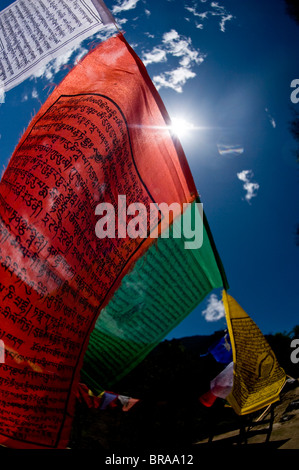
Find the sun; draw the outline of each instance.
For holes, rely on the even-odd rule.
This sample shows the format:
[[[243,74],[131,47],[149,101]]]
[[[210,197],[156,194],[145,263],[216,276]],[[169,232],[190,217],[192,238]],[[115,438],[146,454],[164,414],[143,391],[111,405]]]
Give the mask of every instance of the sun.
[[[171,118],[171,123],[170,128],[171,132],[179,138],[185,137],[186,135],[190,133],[190,131],[194,130],[195,128],[193,124],[189,122],[185,119],[181,117],[175,117]]]

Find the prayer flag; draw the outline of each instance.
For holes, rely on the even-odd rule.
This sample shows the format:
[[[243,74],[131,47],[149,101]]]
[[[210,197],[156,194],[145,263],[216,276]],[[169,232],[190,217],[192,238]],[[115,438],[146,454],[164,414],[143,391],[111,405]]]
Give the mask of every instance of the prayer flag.
[[[118,400],[118,395],[111,392],[104,392],[101,396],[100,408],[101,410],[105,410],[109,407],[111,407],[116,406],[117,398]]]
[[[232,389],[233,385],[233,373],[234,365],[232,361],[231,363],[226,366],[225,369],[220,372],[210,383],[210,388],[212,393],[216,396],[224,399],[228,396]]]
[[[200,249],[184,249],[184,238],[175,238],[175,234],[184,219],[188,214],[184,214],[175,220],[169,231],[169,238],[159,237],[154,245],[148,249],[144,256],[140,257],[130,271],[123,279],[118,289],[111,300],[102,311],[91,334],[90,341],[85,356],[81,376],[85,383],[97,393],[104,388],[113,388],[116,382],[138,365],[155,346],[199,304],[213,287],[221,286],[225,281],[222,276],[223,270],[217,256],[206,220],[203,229],[203,243]],[[195,208],[190,204],[191,223],[195,225]]]
[[[0,364],[0,444],[16,448],[64,448],[68,445],[83,360],[92,330],[96,332],[88,358],[90,376],[104,365],[106,374],[95,375],[95,382],[100,390],[107,389],[110,382],[136,365],[170,329],[180,322],[213,287],[226,286],[225,275],[204,214],[198,216],[198,196],[188,164],[179,142],[172,136],[166,110],[143,65],[121,34],[101,44],[87,55],[67,76],[53,92],[29,125],[12,156],[0,183],[0,339],[4,341],[6,350],[5,364]],[[196,221],[197,228],[203,225],[203,245],[194,249],[185,249],[190,243],[190,236],[177,237],[174,233],[182,227],[175,224],[183,212],[183,221]],[[153,224],[150,216],[154,205],[156,216]],[[170,226],[170,239],[162,238]],[[104,319],[94,328],[99,315]],[[142,216],[135,216],[137,206]],[[98,235],[101,231],[106,233],[104,238]],[[156,232],[159,239],[151,237]]]
[[[38,72],[50,61],[70,52],[74,47],[78,47],[83,40],[104,29],[106,25],[115,23],[114,18],[102,0],[86,0],[82,1],[72,0],[65,1],[57,0],[46,1],[40,0],[32,0],[28,1],[16,0],[0,12],[0,83],[6,92],[16,86],[32,75]]]
[[[213,394],[211,390],[209,390],[203,394],[199,397],[199,401],[205,406],[207,407],[211,407],[215,402],[217,398],[216,395]]]
[[[81,402],[85,402],[88,407],[88,408],[95,409],[99,408],[101,403],[101,397],[95,396],[91,391],[85,384],[79,383],[77,390],[77,397],[80,403]]]
[[[3,341],[1,339],[0,341],[0,363],[5,363],[5,346]]]
[[[139,399],[134,399],[134,398],[121,395],[118,395],[118,399],[122,405],[122,410],[125,412],[129,411],[132,407],[140,401]]]
[[[232,350],[230,342],[230,339],[228,334],[227,333],[224,337],[219,340],[216,344],[211,346],[208,350],[208,353],[212,354],[217,362],[225,364],[229,364],[232,360]]]
[[[221,398],[225,399],[231,391],[233,386],[233,370],[234,366],[232,362],[224,368],[210,383],[210,390],[209,390],[199,397],[199,401],[206,407],[210,407],[213,405],[217,398]]]
[[[256,411],[278,400],[280,392],[285,382],[286,378],[284,370],[280,367],[275,355],[263,334],[258,327],[236,301],[235,299],[223,291],[223,300],[230,337],[233,351],[234,373],[234,377],[233,388],[227,399],[237,414],[242,415]]]

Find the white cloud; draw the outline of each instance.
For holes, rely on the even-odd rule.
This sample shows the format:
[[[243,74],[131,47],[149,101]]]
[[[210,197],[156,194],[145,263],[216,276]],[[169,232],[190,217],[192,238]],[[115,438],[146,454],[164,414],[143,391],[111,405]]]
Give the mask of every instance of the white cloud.
[[[244,148],[242,146],[238,145],[231,145],[221,144],[217,144],[218,151],[220,155],[225,156],[225,155],[229,155],[233,156],[240,155],[244,152]]]
[[[175,39],[179,38],[179,35],[176,30],[172,29],[172,30],[163,34],[163,42],[169,42]]]
[[[188,68],[184,67],[180,67],[178,68],[161,74],[152,78],[158,90],[162,87],[170,88],[174,90],[179,93],[182,93],[183,87],[188,79],[193,78],[197,75]]]
[[[220,23],[220,28],[222,32],[225,32],[225,25],[226,21],[229,21],[234,17],[230,14],[226,15],[228,16],[222,17],[221,23],[220,21],[219,25]]]
[[[219,9],[223,11],[224,9],[224,7],[219,5],[218,2],[211,2],[211,7],[214,8]]]
[[[118,1],[118,5],[115,5],[112,9],[112,13],[115,14],[116,14],[123,11],[127,11],[133,9],[135,9],[137,4],[139,0],[125,0],[121,1]]]
[[[275,118],[270,118],[270,122],[273,128],[276,128],[276,123],[274,119]]]
[[[44,64],[41,68],[37,70],[31,75],[30,79],[45,77],[49,81],[53,81],[56,74],[64,67],[72,68],[75,65],[88,53],[88,49],[81,46],[81,41],[76,44],[74,44],[71,48],[48,63]],[[96,37],[101,40],[107,39],[111,33],[107,25],[106,31],[105,29],[103,35],[99,34]],[[33,99],[38,97],[32,95]],[[115,31],[114,25],[111,25]],[[75,54],[76,52],[76,56],[72,56]]]
[[[207,11],[202,13],[201,13],[195,16],[201,17],[200,18],[204,19],[208,17],[208,12]]]
[[[161,44],[155,46],[151,51],[143,53],[142,58],[143,62],[145,60],[147,65],[153,62],[158,62],[160,57],[160,61],[164,61],[167,55],[180,58],[179,64],[185,67],[191,66],[193,64],[199,64],[203,61],[205,56],[197,50],[192,47],[192,43],[191,38],[180,36],[176,30],[172,30],[163,34],[163,35]]]
[[[252,170],[243,170],[242,172],[238,173],[237,174],[238,179],[244,182],[243,187],[246,192],[245,199],[249,203],[252,198],[257,196],[257,192],[259,188],[259,184],[250,180],[254,176]]]
[[[88,52],[88,50],[84,48],[81,48],[76,57],[74,63],[77,64]]]
[[[120,26],[127,23],[128,21],[128,19],[124,18],[120,18],[122,19],[118,19],[117,22],[118,26]]]
[[[163,62],[167,60],[166,53],[166,51],[158,47],[154,47],[152,51],[148,52],[143,54],[143,62],[145,66],[152,63]]]
[[[31,94],[32,98],[37,99],[38,99],[38,93],[36,89],[37,88],[33,88]]]
[[[219,23],[220,30],[225,33],[225,23],[231,20],[235,17],[234,16],[226,11],[225,7],[221,5],[220,6],[218,2],[211,2],[210,6],[211,8],[212,9],[202,12],[198,12],[196,8],[195,7],[191,7],[185,6],[186,10],[190,12],[196,18],[201,18],[202,21],[206,19],[211,16],[214,17],[219,15],[221,19]],[[203,29],[204,25],[200,23],[195,22],[196,29],[197,28]],[[202,4],[206,2],[201,0]]]
[[[190,12],[194,14],[195,16],[197,14],[195,8],[190,7],[186,6],[185,5],[185,9]]]
[[[268,108],[265,108],[265,110],[267,114],[269,121],[273,128],[276,128],[276,122],[269,112]]]
[[[219,300],[215,294],[211,294],[208,300],[207,308],[206,309],[202,311],[202,315],[205,317],[206,321],[213,322],[213,321],[217,321],[224,317],[225,317],[225,311],[223,303],[221,300]]]
[[[72,55],[77,49],[80,50],[80,44],[76,45],[74,45],[74,46],[64,53],[60,55],[49,63],[46,64],[36,71],[31,75],[31,79],[34,78],[45,77],[49,80],[52,80],[55,74],[58,73],[61,68],[67,64],[68,64]]]
[[[166,48],[167,52],[176,57],[182,57],[179,65],[188,66],[193,62],[197,65],[203,61],[203,54],[200,54],[199,51],[193,48],[191,38],[185,37],[181,37],[174,29],[169,32],[164,34],[162,41]]]
[[[209,12],[208,11],[200,13],[197,12],[195,8],[189,7],[185,7],[187,11],[188,11],[194,15],[194,16],[199,17],[203,19],[207,18]]]
[[[170,88],[180,93],[181,93],[187,80],[196,76],[193,67],[202,63],[204,59],[205,55],[198,50],[193,48],[191,38],[180,36],[176,30],[172,29],[172,30],[163,34],[161,43],[155,46],[151,51],[143,53],[142,58],[143,62],[147,66],[153,63],[167,62],[169,56],[178,60],[178,65],[171,70],[165,71],[158,75],[154,76],[153,80],[158,89],[162,87]]]

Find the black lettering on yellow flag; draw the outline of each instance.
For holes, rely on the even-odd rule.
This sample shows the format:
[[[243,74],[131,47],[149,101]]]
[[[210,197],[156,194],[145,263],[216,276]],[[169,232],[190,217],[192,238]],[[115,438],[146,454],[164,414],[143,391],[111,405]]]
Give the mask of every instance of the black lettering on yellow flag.
[[[226,399],[230,404],[238,415],[244,415],[258,410],[278,400],[280,392],[285,382],[286,377],[285,372],[280,366],[275,355],[263,334],[255,323],[232,297],[223,290],[223,301],[225,309],[226,317],[233,352],[234,372],[234,378],[233,389]]]

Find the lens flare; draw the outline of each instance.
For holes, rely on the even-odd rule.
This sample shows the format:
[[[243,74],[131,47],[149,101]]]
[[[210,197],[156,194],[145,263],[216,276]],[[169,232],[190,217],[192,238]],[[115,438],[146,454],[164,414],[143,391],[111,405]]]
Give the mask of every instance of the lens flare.
[[[175,117],[171,119],[171,127],[170,125],[171,130],[177,137],[181,138],[185,136],[191,131],[195,129],[194,125],[183,118],[177,117]]]

